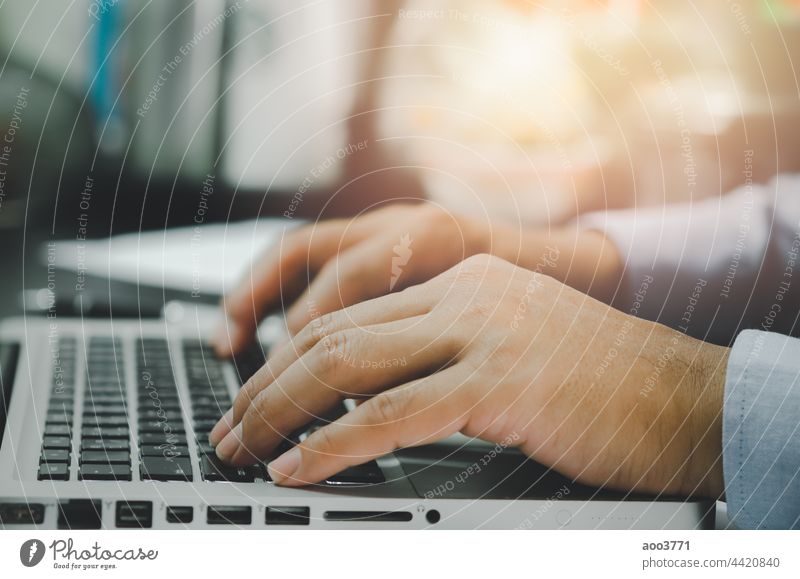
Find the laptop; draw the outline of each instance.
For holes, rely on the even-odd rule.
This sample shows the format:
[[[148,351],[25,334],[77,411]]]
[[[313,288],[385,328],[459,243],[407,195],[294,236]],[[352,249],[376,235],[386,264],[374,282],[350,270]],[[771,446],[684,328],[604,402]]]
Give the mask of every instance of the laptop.
[[[685,529],[714,528],[714,503],[670,497],[652,497],[593,489],[576,483],[526,458],[511,446],[495,445],[457,435],[440,443],[400,451],[340,473],[323,482],[303,488],[282,488],[271,482],[264,464],[234,469],[219,462],[207,440],[209,430],[232,403],[239,388],[264,361],[271,345],[281,337],[282,319],[272,318],[263,325],[258,345],[234,361],[217,360],[204,338],[210,335],[212,320],[186,307],[181,315],[149,320],[99,320],[40,317],[10,318],[0,324],[0,429],[0,526],[6,529],[336,529],[389,528],[510,529]],[[287,437],[282,451],[349,408],[348,403]]]

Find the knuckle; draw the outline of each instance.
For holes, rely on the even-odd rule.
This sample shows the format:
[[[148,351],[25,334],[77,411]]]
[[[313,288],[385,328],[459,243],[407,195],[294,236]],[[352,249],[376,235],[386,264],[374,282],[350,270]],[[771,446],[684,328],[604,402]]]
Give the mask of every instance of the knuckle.
[[[322,336],[329,335],[336,332],[339,327],[339,315],[335,312],[329,312],[321,315],[316,318],[317,322],[315,332],[317,339],[320,339]]]
[[[331,454],[336,445],[330,427],[324,427],[315,432],[305,441],[304,445],[316,453],[324,455]]]
[[[501,260],[490,254],[484,253],[479,253],[471,256],[464,260],[465,268],[474,271],[483,271],[490,267],[494,266],[496,262]]]
[[[487,277],[498,269],[503,261],[489,254],[477,254],[469,257],[464,260],[452,270],[453,274],[450,281],[457,287],[461,286],[470,287],[485,281]]]
[[[268,423],[269,411],[272,405],[270,404],[271,394],[268,389],[260,391],[255,397],[245,413],[243,421],[244,420],[250,423]]]
[[[341,365],[343,361],[351,359],[352,341],[352,336],[350,332],[346,331],[332,333],[323,337],[311,348],[310,353],[312,364],[312,369],[316,372],[324,374],[334,371]]]
[[[297,352],[301,355],[311,350],[317,344],[335,332],[339,325],[339,316],[334,313],[325,313],[325,314],[314,316],[303,328],[294,339]]]
[[[372,399],[370,406],[370,412],[373,424],[380,425],[389,425],[403,417],[408,407],[408,395],[400,391],[392,391],[379,394]]]

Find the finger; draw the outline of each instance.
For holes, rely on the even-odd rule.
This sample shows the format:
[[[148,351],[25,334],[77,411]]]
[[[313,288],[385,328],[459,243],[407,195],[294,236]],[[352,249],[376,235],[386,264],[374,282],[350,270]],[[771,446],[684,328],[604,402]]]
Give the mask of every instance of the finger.
[[[448,228],[437,222],[432,222],[423,216],[417,218],[412,214],[410,218],[403,220],[393,219],[387,229],[385,222],[381,223],[383,233],[356,244],[327,263],[300,298],[295,302],[287,314],[287,326],[291,334],[303,327],[315,316],[333,311],[432,279],[448,268],[463,260],[475,247],[467,247],[463,238],[453,240]],[[415,256],[414,241],[419,238],[423,239],[428,247],[435,246],[436,258],[419,254]],[[406,232],[398,236],[398,231]]]
[[[453,368],[383,393],[371,399],[337,421],[315,432],[304,441],[279,457],[268,465],[270,475],[275,483],[290,486],[300,486],[318,482],[346,468],[372,460],[400,448],[427,444],[447,437],[463,429],[468,420],[473,401],[468,384],[460,382],[461,372]]]
[[[435,304],[434,293],[425,286],[414,286],[398,294],[385,296],[316,318],[289,342],[283,345],[271,355],[270,359],[244,385],[237,395],[231,413],[224,416],[212,430],[208,439],[212,445],[217,445],[228,432],[240,422],[244,413],[258,393],[268,386],[292,364],[327,336],[352,328],[379,324],[425,314],[429,312]]]
[[[314,317],[344,308],[357,303],[389,293],[395,289],[401,289],[412,276],[407,261],[405,267],[409,270],[404,272],[398,261],[398,240],[393,233],[377,237],[355,245],[327,263],[307,289],[288,311],[286,318],[289,331],[294,334],[307,325]]]
[[[441,325],[421,318],[411,318],[368,328],[356,328],[332,335],[328,342],[321,342],[289,368],[271,385],[262,391],[248,408],[242,419],[241,436],[228,435],[217,447],[220,458],[236,465],[247,464],[266,457],[292,432],[327,413],[345,398],[369,396],[450,365],[459,348],[455,341],[435,335]]]
[[[277,247],[269,249],[264,256],[256,260],[237,287],[222,299],[226,317],[224,325],[218,329],[211,341],[219,356],[229,356],[245,347],[253,338],[257,326],[265,313],[280,305],[281,298],[292,300],[303,291],[309,281],[336,252],[366,238],[370,233],[370,224],[337,220],[301,229],[286,236]]]

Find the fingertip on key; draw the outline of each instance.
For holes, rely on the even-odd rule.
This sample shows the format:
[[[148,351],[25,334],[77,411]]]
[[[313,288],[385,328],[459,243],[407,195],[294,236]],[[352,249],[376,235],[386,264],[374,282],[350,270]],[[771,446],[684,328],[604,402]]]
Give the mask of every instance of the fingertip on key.
[[[213,446],[217,446],[230,431],[232,426],[233,409],[231,408],[223,415],[213,428],[209,434],[209,443]]]
[[[233,459],[241,445],[241,437],[242,427],[240,423],[228,433],[215,448],[215,452],[218,458],[225,462],[229,462]]]

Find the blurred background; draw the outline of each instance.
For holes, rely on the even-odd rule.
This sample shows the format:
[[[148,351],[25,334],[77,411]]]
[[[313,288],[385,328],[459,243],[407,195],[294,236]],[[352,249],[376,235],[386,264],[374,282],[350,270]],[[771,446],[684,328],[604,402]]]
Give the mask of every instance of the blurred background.
[[[221,223],[270,216],[290,221],[350,215],[390,201],[407,202],[427,198],[457,211],[486,213],[492,218],[545,228],[593,210],[684,201],[719,195],[748,179],[765,180],[776,172],[799,169],[800,87],[792,62],[800,40],[800,0],[564,0],[560,1],[322,0],[5,0],[0,6],[0,231],[6,252],[7,289],[24,287],[26,253],[51,239],[101,238],[113,234],[196,224],[200,210],[202,223]]]

